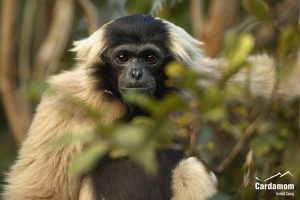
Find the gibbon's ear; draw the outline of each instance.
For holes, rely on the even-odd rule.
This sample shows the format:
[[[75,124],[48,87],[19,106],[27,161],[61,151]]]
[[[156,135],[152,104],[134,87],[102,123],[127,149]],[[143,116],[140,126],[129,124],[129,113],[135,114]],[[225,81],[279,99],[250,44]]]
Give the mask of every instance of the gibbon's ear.
[[[169,48],[174,57],[180,62],[190,67],[194,67],[198,68],[199,67],[199,63],[203,60],[203,56],[200,48],[203,43],[198,40],[194,38],[183,29],[168,21],[163,19],[159,19],[162,20],[164,24],[165,23],[168,30],[169,35],[170,39],[170,44]]]
[[[70,50],[76,53],[76,58],[79,62],[79,63],[87,65],[90,64],[97,62],[102,62],[100,55],[104,51],[105,47],[104,35],[105,27],[110,23],[107,23],[101,27],[95,32],[87,38],[77,41],[76,40],[73,44],[74,47]]]

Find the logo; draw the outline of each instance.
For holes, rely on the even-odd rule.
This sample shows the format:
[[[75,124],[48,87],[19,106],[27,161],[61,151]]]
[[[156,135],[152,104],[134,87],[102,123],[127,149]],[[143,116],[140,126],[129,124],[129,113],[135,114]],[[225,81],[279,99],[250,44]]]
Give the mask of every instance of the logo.
[[[292,173],[289,171],[288,171],[284,173],[279,172],[276,174],[275,174],[268,178],[264,179],[263,180],[257,177],[256,178],[257,182],[255,184],[255,189],[258,190],[273,190],[276,192],[276,196],[294,196],[294,188],[295,188],[294,184],[290,183],[272,183],[272,179],[277,178],[275,177],[281,178],[285,176],[289,176],[294,177]]]

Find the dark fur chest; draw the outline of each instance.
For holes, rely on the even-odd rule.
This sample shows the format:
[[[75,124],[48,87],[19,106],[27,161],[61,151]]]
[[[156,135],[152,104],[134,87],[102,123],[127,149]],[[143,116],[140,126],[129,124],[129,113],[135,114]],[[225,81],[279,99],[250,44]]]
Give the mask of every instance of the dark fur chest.
[[[95,170],[92,173],[93,186],[96,197],[97,200],[167,200],[171,200],[171,191],[172,171],[183,157],[183,152],[176,150],[164,150],[157,153],[158,166],[156,174],[149,174],[140,166],[127,158],[111,159],[107,157],[102,159]]]

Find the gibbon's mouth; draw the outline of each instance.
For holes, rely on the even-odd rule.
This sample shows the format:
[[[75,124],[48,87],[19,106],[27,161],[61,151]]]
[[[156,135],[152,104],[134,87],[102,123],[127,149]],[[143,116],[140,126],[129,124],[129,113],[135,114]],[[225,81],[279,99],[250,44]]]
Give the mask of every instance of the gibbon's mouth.
[[[122,87],[124,88],[120,88],[122,94],[123,93],[127,93],[132,92],[141,93],[149,95],[152,95],[153,93],[153,88],[151,87]]]

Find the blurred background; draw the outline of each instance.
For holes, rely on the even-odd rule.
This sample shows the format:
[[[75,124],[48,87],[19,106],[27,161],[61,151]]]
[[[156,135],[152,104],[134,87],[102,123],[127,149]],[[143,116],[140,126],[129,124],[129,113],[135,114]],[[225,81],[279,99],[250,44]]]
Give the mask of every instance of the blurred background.
[[[203,50],[204,55],[211,57],[216,57],[225,55],[226,36],[230,33],[250,33],[256,43],[251,53],[265,53],[282,60],[286,60],[294,56],[298,50],[299,40],[299,0],[293,0],[143,0],[20,0],[1,0],[0,7],[0,29],[1,33],[0,42],[0,92],[0,184],[3,180],[3,174],[8,168],[16,157],[16,150],[23,140],[41,95],[46,87],[44,82],[46,78],[61,71],[72,67],[74,63],[74,55],[69,50],[72,46],[72,42],[86,37],[105,23],[111,20],[122,16],[136,14],[151,14],[168,20],[183,28],[192,35],[204,43]],[[295,160],[284,163],[294,170],[294,175],[299,179],[300,170],[299,129],[299,110],[297,104],[293,108],[289,107],[279,111],[275,115],[284,122],[283,134],[287,134],[292,130],[291,137],[287,136],[289,142],[280,143],[282,137],[278,138],[273,135],[266,135],[262,138],[258,138],[252,145],[263,156],[260,162],[270,162],[273,167],[281,161],[283,154],[294,155]],[[221,183],[231,184],[236,188],[240,187],[225,177],[241,175],[233,172],[243,163],[236,161],[231,173],[227,173]],[[224,194],[223,198],[230,193],[232,187],[223,187]],[[237,136],[221,136],[224,141],[228,137],[234,142]],[[204,131],[210,134],[213,130],[207,126]],[[289,150],[280,146],[290,144]],[[277,148],[278,152],[270,151]],[[271,159],[264,161],[266,157]]]

